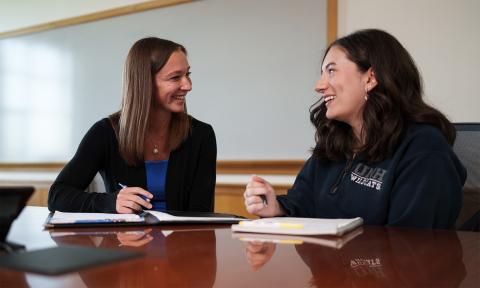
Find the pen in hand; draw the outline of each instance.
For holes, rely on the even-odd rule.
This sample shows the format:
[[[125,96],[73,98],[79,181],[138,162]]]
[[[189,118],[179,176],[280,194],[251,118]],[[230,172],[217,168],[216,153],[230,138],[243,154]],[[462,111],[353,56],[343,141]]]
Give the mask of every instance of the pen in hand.
[[[141,194],[136,194],[144,200],[150,202],[150,199],[147,197]],[[118,183],[118,186],[122,189],[127,188],[128,186],[121,183]]]
[[[263,205],[265,206],[263,207],[267,207],[268,205],[268,203],[267,198],[265,194],[260,194],[262,195],[257,195],[261,197]],[[259,182],[263,184],[266,184],[264,179],[260,177],[259,177],[256,175],[252,175],[252,176],[255,180],[255,181]]]

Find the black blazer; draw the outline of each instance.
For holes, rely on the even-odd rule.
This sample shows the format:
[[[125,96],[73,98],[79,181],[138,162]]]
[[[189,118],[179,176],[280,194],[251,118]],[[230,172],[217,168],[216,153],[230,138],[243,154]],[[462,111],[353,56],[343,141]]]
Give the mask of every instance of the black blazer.
[[[141,187],[146,189],[146,172],[144,163],[133,166],[128,165],[119,153],[118,143],[115,132],[108,118],[104,118],[93,125],[82,140],[74,156],[62,170],[51,187],[48,196],[48,207],[50,211],[89,212],[97,212],[116,213],[116,197],[119,189],[118,182],[131,187]],[[168,210],[185,211],[205,211],[212,212],[214,207],[214,193],[216,177],[216,141],[214,131],[210,125],[192,118],[191,134],[179,147],[170,153],[166,179],[166,205]],[[85,190],[99,171],[105,183],[106,193],[90,192],[85,192]]]

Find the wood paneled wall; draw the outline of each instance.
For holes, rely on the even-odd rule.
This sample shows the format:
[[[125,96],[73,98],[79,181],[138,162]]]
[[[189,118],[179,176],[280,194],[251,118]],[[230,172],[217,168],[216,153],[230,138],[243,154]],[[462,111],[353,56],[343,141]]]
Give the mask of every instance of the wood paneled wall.
[[[257,161],[253,160],[241,161],[224,161],[220,160],[217,164],[217,174],[230,175],[247,175],[256,174],[263,175],[267,174],[272,175],[297,175],[304,161],[298,160]],[[252,215],[248,214],[244,206],[244,200],[243,195],[246,183],[225,183],[217,182],[215,192],[215,212],[235,214],[250,218],[256,218]],[[23,181],[7,181],[9,180],[0,181],[0,185],[4,186],[13,185],[31,185],[37,189],[29,201],[27,205],[36,206],[47,206],[48,192],[50,186],[53,179],[49,181],[30,181],[26,179]],[[37,163],[11,164],[5,163],[0,165],[0,171],[6,171],[10,172],[15,171],[27,171],[31,172],[58,171],[63,167],[65,163],[51,163],[35,164]],[[281,184],[272,184],[278,194],[285,194],[291,185]]]

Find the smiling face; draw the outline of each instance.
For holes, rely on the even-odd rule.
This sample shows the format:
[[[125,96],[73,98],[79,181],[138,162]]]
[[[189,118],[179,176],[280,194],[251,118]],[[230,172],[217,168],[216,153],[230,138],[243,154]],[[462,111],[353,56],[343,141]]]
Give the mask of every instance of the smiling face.
[[[156,99],[156,108],[173,113],[185,112],[185,98],[187,94],[192,88],[192,83],[190,77],[190,67],[185,54],[180,51],[174,51],[171,55],[167,62],[155,76],[156,92],[155,101]]]
[[[315,90],[324,95],[325,104],[327,108],[326,117],[332,119],[344,122],[350,125],[356,130],[361,129],[363,121],[362,113],[366,102],[365,98],[366,92],[372,89],[375,85],[375,79],[371,68],[364,72],[360,71],[355,63],[348,59],[346,53],[339,46],[332,46],[323,60],[321,77],[316,84]]]

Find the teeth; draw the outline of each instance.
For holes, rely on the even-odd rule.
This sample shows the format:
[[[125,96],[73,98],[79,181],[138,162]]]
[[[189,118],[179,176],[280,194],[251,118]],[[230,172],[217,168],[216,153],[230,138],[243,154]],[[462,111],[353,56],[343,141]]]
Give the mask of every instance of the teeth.
[[[336,96],[326,96],[324,99],[325,102],[328,102],[336,98]]]

